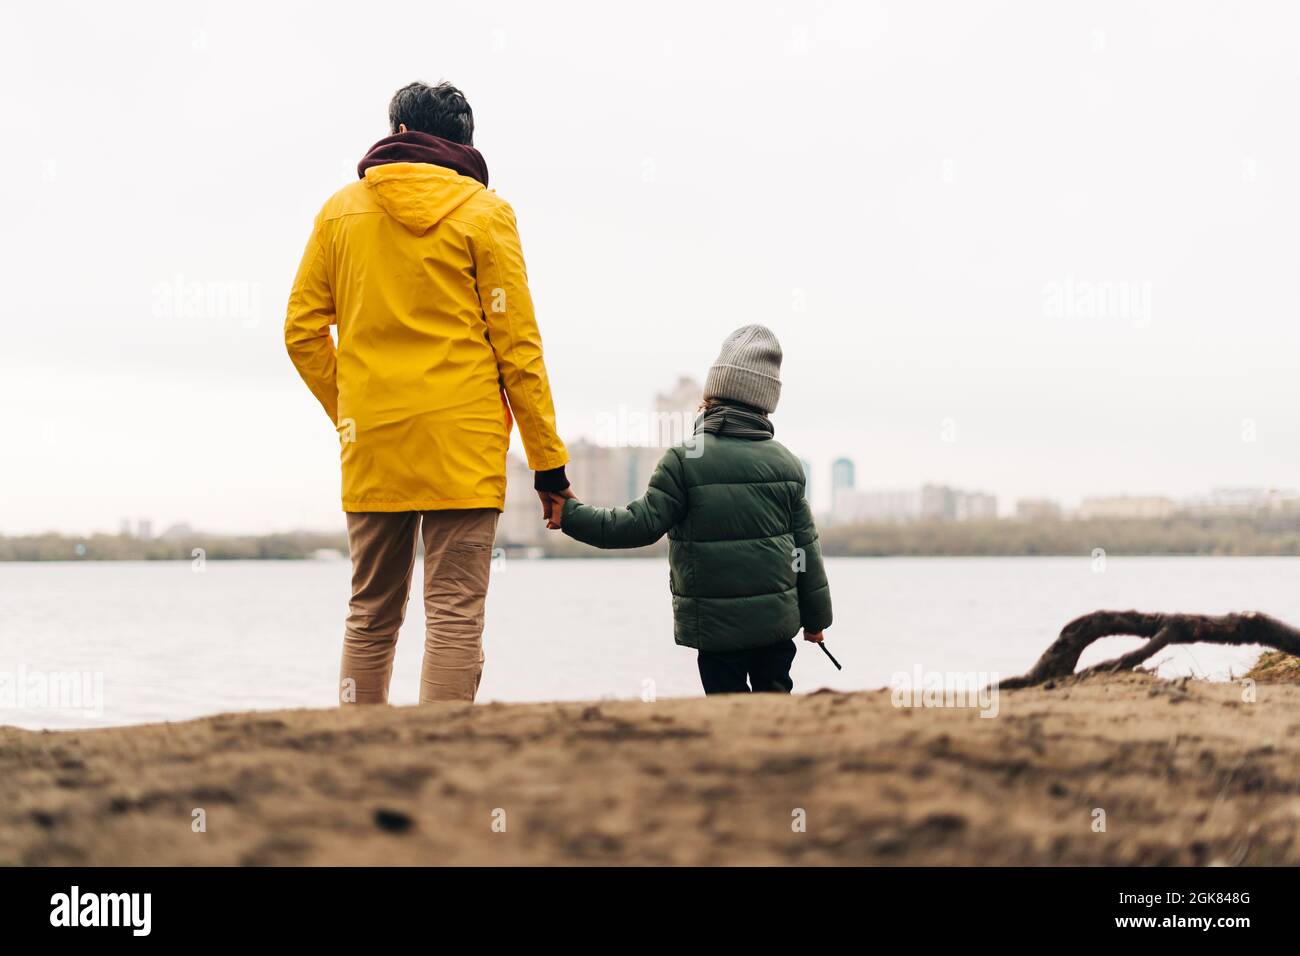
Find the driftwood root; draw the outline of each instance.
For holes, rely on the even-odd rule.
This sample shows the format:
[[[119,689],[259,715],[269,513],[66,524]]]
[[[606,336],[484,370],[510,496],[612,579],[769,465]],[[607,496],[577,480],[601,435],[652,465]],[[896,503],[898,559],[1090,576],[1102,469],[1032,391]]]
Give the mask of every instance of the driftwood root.
[[[1055,640],[1026,674],[1000,681],[1002,690],[1036,686],[1054,680],[1130,670],[1140,665],[1164,648],[1177,644],[1207,643],[1225,645],[1263,645],[1294,655],[1300,655],[1300,630],[1266,614],[1250,612],[1223,615],[1167,614],[1100,610],[1081,616],[1066,625]],[[1132,652],[1075,673],[1078,660],[1084,649],[1097,640],[1108,636],[1135,636],[1148,638],[1147,643]]]

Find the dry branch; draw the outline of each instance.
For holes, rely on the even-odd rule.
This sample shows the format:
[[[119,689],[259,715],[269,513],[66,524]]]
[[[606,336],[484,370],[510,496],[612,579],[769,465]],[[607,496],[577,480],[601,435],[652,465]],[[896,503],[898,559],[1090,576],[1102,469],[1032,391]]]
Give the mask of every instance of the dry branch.
[[[1058,637],[1026,674],[1001,681],[1000,688],[1011,689],[1040,685],[1050,680],[1101,673],[1112,673],[1137,667],[1163,648],[1177,644],[1208,643],[1226,645],[1264,645],[1294,655],[1300,655],[1300,631],[1268,615],[1256,612],[1222,615],[1166,614],[1102,610],[1081,616],[1066,625]],[[1135,636],[1148,638],[1147,643],[1132,652],[1088,668],[1075,675],[1075,668],[1084,649],[1097,640],[1108,636]]]

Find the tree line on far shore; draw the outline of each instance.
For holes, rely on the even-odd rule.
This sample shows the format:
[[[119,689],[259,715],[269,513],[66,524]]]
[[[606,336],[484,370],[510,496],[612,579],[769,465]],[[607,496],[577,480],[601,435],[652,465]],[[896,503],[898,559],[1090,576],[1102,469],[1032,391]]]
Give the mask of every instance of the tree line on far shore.
[[[186,560],[285,560],[312,558],[321,552],[348,553],[345,533],[292,532],[262,535],[230,536],[196,532],[192,536],[145,539],[126,535],[98,534],[82,537],[49,533],[37,535],[0,538],[0,561]]]
[[[935,521],[826,527],[821,532],[822,551],[828,557],[949,556],[1086,556],[1101,548],[1108,555],[1300,556],[1300,511],[1233,515],[1179,515],[1157,519]],[[212,560],[289,560],[348,553],[346,535],[341,532],[291,532],[254,536],[227,536],[195,532],[191,536],[143,539],[125,535],[99,534],[83,537],[49,534],[0,538],[0,561],[157,560],[191,560],[199,555]],[[647,548],[611,553],[586,548],[557,533],[548,536],[539,551],[543,556],[590,559],[654,555],[667,549],[665,540]],[[510,540],[497,540],[507,552],[538,552],[539,548],[513,549]]]
[[[1159,519],[1003,520],[960,522],[922,522],[906,524],[841,526],[826,528],[821,533],[823,552],[829,555],[856,556],[1047,556],[1088,555],[1099,547],[1109,555],[1179,555],[1300,556],[1300,510],[1239,515],[1200,515],[1183,513]]]

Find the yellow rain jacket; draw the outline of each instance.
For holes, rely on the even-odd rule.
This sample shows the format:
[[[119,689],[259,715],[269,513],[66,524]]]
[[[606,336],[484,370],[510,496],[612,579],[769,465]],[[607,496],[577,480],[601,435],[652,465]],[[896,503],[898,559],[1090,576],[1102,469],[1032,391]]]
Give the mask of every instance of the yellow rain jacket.
[[[555,414],[513,211],[507,203],[475,180],[434,164],[398,162],[368,168],[364,179],[340,189],[319,213],[289,298],[284,338],[294,365],[336,426],[341,441],[342,507],[345,512],[504,508],[506,459],[512,416],[518,421],[530,468],[544,472],[567,464],[567,452],[556,432]],[[337,324],[337,349],[329,330]]]

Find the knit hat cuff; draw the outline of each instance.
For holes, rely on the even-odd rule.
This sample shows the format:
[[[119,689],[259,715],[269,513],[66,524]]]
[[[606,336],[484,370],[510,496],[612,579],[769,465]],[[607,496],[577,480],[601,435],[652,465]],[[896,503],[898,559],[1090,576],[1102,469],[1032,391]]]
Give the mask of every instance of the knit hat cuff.
[[[709,370],[702,395],[706,400],[712,398],[729,399],[753,406],[769,413],[775,412],[779,399],[781,388],[780,379],[755,370],[729,364],[715,364]]]

